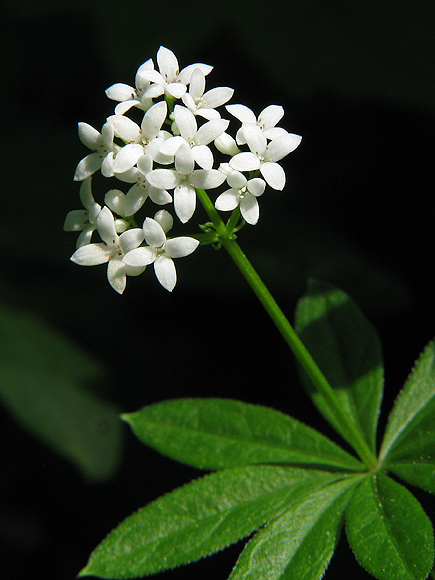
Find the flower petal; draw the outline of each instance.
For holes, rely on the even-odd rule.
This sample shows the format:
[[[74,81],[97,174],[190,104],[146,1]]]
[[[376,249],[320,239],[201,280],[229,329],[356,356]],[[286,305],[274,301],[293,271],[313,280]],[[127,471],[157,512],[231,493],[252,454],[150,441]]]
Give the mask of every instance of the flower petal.
[[[145,237],[146,243],[155,248],[158,248],[164,245],[166,241],[166,236],[164,231],[161,225],[155,220],[151,218],[147,217],[143,224],[143,229]]]
[[[257,156],[250,152],[242,152],[233,156],[229,162],[230,166],[234,169],[240,171],[251,171],[256,170],[260,168],[260,161]]]
[[[187,256],[194,252],[199,245],[199,241],[193,238],[189,237],[179,237],[168,240],[165,245],[165,252],[169,257],[174,258],[179,258]]]
[[[110,284],[114,290],[120,294],[124,292],[126,285],[126,265],[122,261],[120,257],[116,256],[109,261],[107,271],[107,277]]]
[[[147,140],[152,140],[150,139],[156,138],[162,126],[167,114],[167,105],[165,101],[160,101],[152,106],[145,114],[141,123],[141,127],[143,134]]]
[[[259,206],[256,197],[251,195],[247,195],[241,200],[240,204],[240,208],[242,216],[245,220],[245,221],[251,225],[255,225],[258,221],[259,217]]]
[[[100,243],[96,244],[86,244],[77,249],[70,259],[75,263],[79,265],[88,266],[99,265],[108,262],[112,256],[111,249],[105,244]]]
[[[233,189],[229,189],[218,196],[215,202],[215,207],[220,211],[231,211],[235,209],[239,204],[240,199],[237,191]]]
[[[298,147],[303,137],[295,134],[287,133],[276,138],[272,140],[269,144],[267,148],[268,156],[269,160],[275,162],[280,160]]]
[[[213,160],[213,155],[211,151],[207,145],[197,145],[191,149],[192,154],[195,161],[202,169],[206,169],[208,170],[212,168],[214,159]]]
[[[197,131],[197,123],[195,117],[190,110],[185,107],[179,105],[175,105],[174,110],[174,118],[180,133],[183,138],[190,142],[194,137]]]
[[[106,89],[105,93],[108,98],[116,101],[124,101],[132,99],[136,97],[135,90],[134,88],[124,83],[116,83],[107,89]]]
[[[254,178],[250,180],[249,180],[247,184],[248,191],[254,196],[257,197],[261,196],[264,192],[266,184],[264,180],[260,178]]]
[[[184,176],[190,175],[194,169],[194,160],[191,149],[189,147],[186,143],[182,143],[178,149],[175,155],[175,166],[178,173]]]
[[[205,145],[216,139],[225,132],[229,125],[229,121],[224,119],[215,119],[203,124],[199,129],[196,134],[196,141],[198,144]]]
[[[203,189],[210,189],[215,188],[219,186],[224,182],[226,178],[225,174],[218,170],[212,169],[208,170],[195,170],[190,177],[190,181],[192,185],[196,188]]]
[[[122,253],[126,254],[130,251],[137,248],[143,242],[144,238],[144,232],[142,228],[133,228],[126,231],[120,235],[119,239],[119,243]]]
[[[176,171],[169,169],[157,169],[153,170],[146,175],[146,179],[151,185],[160,189],[172,189],[178,185],[180,181],[180,178]]]
[[[276,190],[281,190],[285,187],[286,178],[285,173],[283,169],[279,164],[275,163],[266,162],[261,165],[260,169],[261,173],[269,186]]]
[[[144,150],[142,145],[138,144],[129,144],[124,146],[121,150],[116,156],[114,160],[114,169],[115,173],[123,173],[127,171],[133,167],[141,156],[144,155]]]
[[[157,61],[159,68],[160,72],[164,78],[168,83],[175,81],[175,80],[179,73],[179,68],[178,61],[174,53],[170,50],[165,47],[161,46],[157,53]]]
[[[239,120],[243,123],[247,123],[247,122],[255,124],[257,120],[255,114],[251,109],[244,105],[238,104],[228,105],[225,107],[228,112]]]
[[[161,285],[166,289],[171,292],[175,287],[177,278],[175,265],[171,258],[164,255],[158,257],[154,263],[154,268],[156,276]]]
[[[174,207],[177,215],[182,223],[186,223],[192,216],[196,207],[196,193],[194,187],[187,183],[183,183],[174,189]],[[222,179],[226,179],[224,175]]]
[[[262,110],[259,116],[257,123],[262,130],[267,130],[275,126],[284,115],[284,110],[282,106],[275,105],[271,105]]]
[[[243,135],[252,153],[256,154],[258,156],[263,155],[266,149],[267,145],[267,141],[265,136],[262,130],[255,124],[248,123],[244,123],[242,128],[243,130]]]
[[[74,176],[74,181],[82,181],[86,179],[92,175],[101,167],[102,157],[100,153],[95,152],[88,155],[79,162],[76,168]]]
[[[156,249],[149,246],[145,247],[141,247],[133,249],[124,255],[122,259],[125,264],[131,267],[144,267],[154,262],[155,258],[156,260],[157,253]]]

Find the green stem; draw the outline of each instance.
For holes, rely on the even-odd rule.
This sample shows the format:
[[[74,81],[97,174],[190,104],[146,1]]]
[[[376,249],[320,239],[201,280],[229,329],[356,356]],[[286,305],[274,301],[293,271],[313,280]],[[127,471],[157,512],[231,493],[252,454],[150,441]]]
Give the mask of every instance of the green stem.
[[[205,191],[197,190],[198,196],[215,227],[218,234],[223,238],[223,245],[228,252],[269,315],[301,365],[338,420],[341,424],[347,436],[347,440],[351,443],[361,459],[368,467],[373,468],[377,466],[377,461],[367,444],[341,406],[332,388],[322,372],[302,342],[264,283],[238,244],[233,240],[227,237],[232,233],[227,231],[226,227]]]

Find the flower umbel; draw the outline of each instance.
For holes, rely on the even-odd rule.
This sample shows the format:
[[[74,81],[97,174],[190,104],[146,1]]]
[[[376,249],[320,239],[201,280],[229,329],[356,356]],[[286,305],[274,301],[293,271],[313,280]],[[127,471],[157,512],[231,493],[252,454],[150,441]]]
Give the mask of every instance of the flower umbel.
[[[170,49],[161,46],[157,53],[156,66],[150,58],[137,69],[134,86],[117,82],[105,91],[108,98],[117,102],[113,116],[109,115],[100,132],[86,123],[79,123],[79,138],[92,151],[77,164],[74,180],[82,182],[80,195],[84,209],[70,211],[65,219],[64,230],[80,232],[72,261],[80,265],[108,264],[107,274],[110,285],[120,294],[125,290],[127,276],[136,276],[144,271],[147,265],[153,264],[157,279],[166,290],[173,291],[177,280],[174,259],[190,255],[200,243],[212,244],[218,249],[224,243],[235,239],[235,233],[246,223],[253,225],[258,223],[260,215],[258,199],[266,191],[266,185],[276,190],[283,190],[286,180],[284,170],[278,162],[300,145],[301,137],[277,126],[284,115],[284,109],[278,105],[268,105],[257,117],[251,109],[242,104],[226,105],[226,111],[241,124],[232,136],[229,131],[230,121],[222,117],[219,109],[231,99],[234,89],[227,87],[216,87],[206,90],[206,79],[214,67],[203,63],[190,64],[179,71],[178,59]],[[165,210],[149,213],[151,206],[173,204],[179,227],[191,220],[197,205],[199,198],[211,221],[199,226],[202,233],[166,238],[167,233],[174,223],[171,214]],[[91,178],[99,169],[103,177],[119,179],[119,185],[112,184],[101,197],[104,201],[95,200],[91,190]],[[220,189],[213,202],[208,196],[208,191],[222,186],[226,179],[229,187]],[[225,226],[218,211],[233,211]],[[100,236],[101,242],[91,243],[94,233]]]

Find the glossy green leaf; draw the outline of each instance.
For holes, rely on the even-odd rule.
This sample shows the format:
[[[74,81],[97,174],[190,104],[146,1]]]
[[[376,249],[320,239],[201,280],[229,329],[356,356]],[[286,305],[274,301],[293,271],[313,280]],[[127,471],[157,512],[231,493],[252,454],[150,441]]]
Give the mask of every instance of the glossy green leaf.
[[[94,575],[104,578],[136,578],[191,562],[222,549],[248,535],[273,517],[281,513],[302,495],[309,493],[337,479],[337,474],[296,468],[275,466],[250,466],[215,472],[190,483],[154,501],[124,520],[93,552],[86,567],[81,571],[80,575]]]
[[[361,469],[362,464],[353,457],[320,433],[287,415],[267,407],[249,404],[234,400],[211,398],[206,398],[170,400],[148,406],[135,413],[123,415],[124,419],[129,422],[136,435],[144,442],[167,456],[187,464],[206,469],[217,469],[252,464],[267,463],[308,464],[330,470],[334,468],[350,470]]]
[[[416,363],[415,368],[406,382],[394,405],[389,417],[380,453],[380,458],[389,469],[411,484],[419,486],[435,494],[435,342],[430,342]]]
[[[88,384],[103,377],[103,369],[98,363],[64,336],[29,312],[0,309],[0,399],[17,421],[24,427],[78,467],[86,477],[94,481],[106,479],[112,475],[118,466],[121,453],[122,427],[117,410],[86,389]]]
[[[332,387],[339,402],[372,451],[376,452],[376,428],[383,391],[383,369],[381,348],[378,336],[374,328],[347,294],[327,283],[311,281],[307,294],[299,302],[296,313],[296,331]],[[301,374],[306,388],[319,410],[335,429],[346,439],[347,434],[322,396],[314,387],[302,370]]]
[[[349,504],[346,517],[346,529],[349,543],[359,563],[379,580],[422,580],[426,579],[432,567],[434,555],[434,542],[432,524],[418,501],[405,487],[383,474],[370,476],[356,490]]]
[[[331,483],[294,503],[283,515],[271,522],[248,543],[231,575],[229,580],[294,580],[316,580],[321,578],[331,559],[340,535],[345,508],[359,479],[354,477]]]

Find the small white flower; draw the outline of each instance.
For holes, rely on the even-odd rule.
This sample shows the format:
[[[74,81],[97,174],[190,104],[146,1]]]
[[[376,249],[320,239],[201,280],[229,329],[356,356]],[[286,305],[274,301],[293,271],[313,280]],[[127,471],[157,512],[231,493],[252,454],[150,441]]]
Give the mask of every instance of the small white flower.
[[[148,152],[156,155],[161,145],[161,141],[158,141],[158,146],[154,148],[153,143],[158,137],[162,125],[166,118],[167,110],[167,106],[165,101],[161,101],[148,109],[144,116],[140,127],[133,121],[127,117],[120,115],[113,115],[107,119],[107,123],[113,127],[114,135],[128,143],[120,149],[113,161],[113,170],[115,174],[121,174],[130,170],[137,162],[140,157]]]
[[[213,67],[202,63],[193,64],[186,67],[180,72],[177,58],[172,51],[164,47],[160,47],[157,56],[157,60],[159,68],[159,72],[155,70],[149,70],[143,71],[143,78],[152,82],[155,86],[152,85],[145,93],[146,96],[156,97],[165,94],[171,98],[180,99],[185,92],[190,81],[193,71],[198,68],[206,75],[210,73]]]
[[[145,91],[150,88],[150,83],[147,79],[143,78],[143,71],[154,69],[154,64],[151,58],[149,60],[142,64],[137,71],[135,79],[135,88],[123,83],[117,83],[108,88],[105,92],[108,98],[120,102],[115,108],[115,115],[122,115],[131,108],[134,107],[147,111],[152,106],[153,102],[151,98],[145,96]]]
[[[229,163],[232,168],[239,171],[251,171],[259,169],[262,175],[270,187],[276,190],[281,190],[284,188],[286,179],[284,170],[277,162],[296,149],[301,141],[302,137],[298,135],[286,133],[271,140],[269,144],[263,131],[258,125],[250,123],[243,123],[243,133],[250,150],[250,152],[243,152],[232,157]]]
[[[135,228],[127,231],[118,236],[116,229],[115,220],[109,208],[105,207],[100,212],[96,221],[99,234],[103,242],[89,244],[82,246],[72,255],[71,260],[79,265],[90,266],[108,263],[107,277],[110,284],[120,295],[124,292],[126,284],[126,275],[135,276],[140,274],[145,270],[145,266],[139,267],[129,266],[122,261],[123,256],[133,249],[138,247],[142,243],[144,238],[144,234],[142,228]]]
[[[242,126],[237,133],[236,140],[238,144],[245,144],[246,140],[243,134],[243,125],[246,123],[256,124],[263,132],[266,138],[270,140],[287,133],[286,129],[275,127],[276,123],[284,116],[284,111],[283,107],[276,105],[271,105],[262,110],[257,120],[253,111],[244,105],[238,104],[226,106],[227,111],[239,120],[242,124]]]
[[[186,143],[190,147],[193,160],[203,169],[211,170],[213,164],[213,155],[208,145],[212,141],[217,138],[225,131],[229,124],[229,120],[220,119],[216,119],[206,122],[198,129],[196,118],[190,110],[180,105],[176,105],[173,113],[175,122],[180,135],[167,139],[160,148],[160,153],[170,156],[174,156],[181,144]]]
[[[182,100],[185,106],[195,115],[201,116],[208,120],[220,118],[220,113],[215,109],[230,100],[235,90],[228,87],[216,87],[204,93],[205,87],[205,75],[201,69],[197,68],[192,73],[189,86],[189,91],[182,96]]]
[[[92,194],[91,185],[92,178],[91,177],[84,180],[80,187],[80,198],[85,209],[83,210],[72,210],[67,215],[64,224],[64,231],[82,231],[78,238],[76,246],[78,248],[91,242],[92,233],[97,229],[97,218],[101,210],[101,206],[97,203],[95,201]]]
[[[173,222],[172,216],[166,210],[161,210],[155,214],[154,219],[146,218],[143,224],[143,234],[148,246],[135,248],[128,252],[123,258],[123,262],[130,267],[141,268],[153,263],[156,276],[161,285],[169,291],[173,290],[176,284],[177,277],[175,265],[173,259],[188,256],[199,246],[199,241],[193,238],[187,237],[179,237],[167,240],[166,234],[172,226]]]
[[[192,216],[196,207],[196,193],[195,188],[202,189],[210,189],[220,186],[225,180],[225,174],[217,170],[212,169],[206,170],[194,170],[194,162],[190,148],[186,143],[182,143],[178,148],[175,157],[175,170],[169,169],[156,169],[147,174],[146,178],[151,185],[160,189],[174,189],[174,205],[176,213],[182,223],[186,223]]]
[[[78,125],[79,138],[85,146],[94,151],[81,160],[77,166],[74,177],[74,181],[82,181],[92,175],[100,168],[103,175],[108,177],[113,175],[112,169],[113,157],[116,152],[121,148],[113,143],[114,135],[113,127],[109,124],[105,123],[102,128],[102,132],[100,133],[87,123],[80,122]]]
[[[257,201],[257,197],[261,196],[265,189],[265,182],[260,178],[253,178],[248,181],[244,175],[238,171],[231,171],[227,177],[227,181],[231,188],[223,192],[217,199],[215,203],[216,209],[223,211],[231,211],[240,205],[240,209],[242,216],[248,224],[254,225],[258,222],[259,216],[259,206]]]

